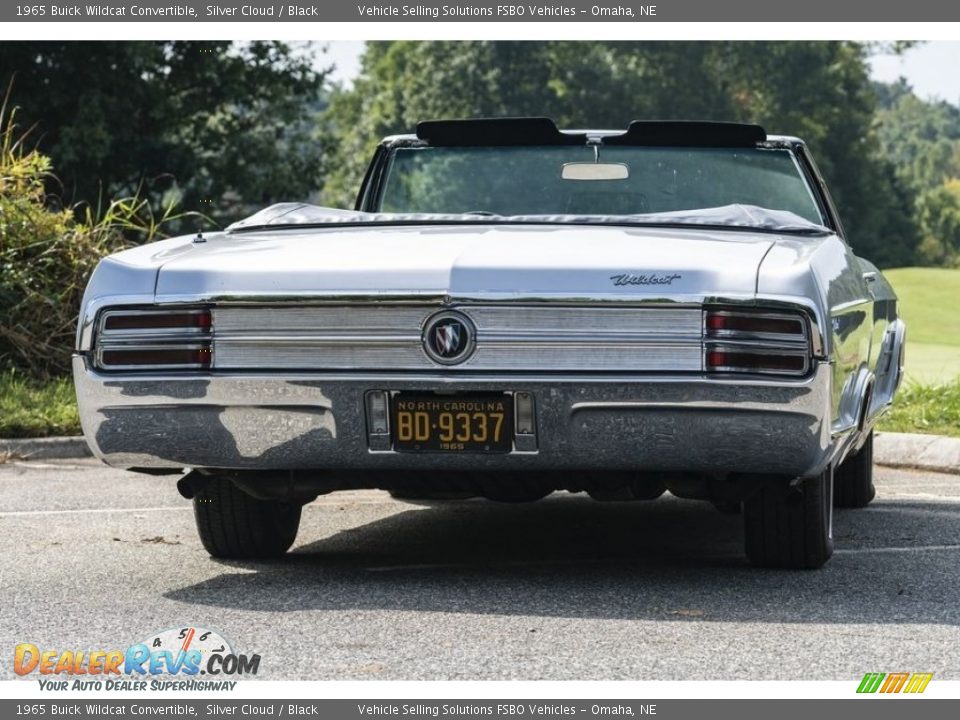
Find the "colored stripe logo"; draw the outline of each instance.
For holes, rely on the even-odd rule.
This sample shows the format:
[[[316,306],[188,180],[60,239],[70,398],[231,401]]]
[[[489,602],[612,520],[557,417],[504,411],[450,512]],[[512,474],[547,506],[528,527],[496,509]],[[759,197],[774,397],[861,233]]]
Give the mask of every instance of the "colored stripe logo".
[[[856,691],[861,694],[871,694],[879,692],[884,694],[903,693],[916,694],[923,693],[932,678],[932,673],[910,673],[898,672],[896,673],[866,673]]]

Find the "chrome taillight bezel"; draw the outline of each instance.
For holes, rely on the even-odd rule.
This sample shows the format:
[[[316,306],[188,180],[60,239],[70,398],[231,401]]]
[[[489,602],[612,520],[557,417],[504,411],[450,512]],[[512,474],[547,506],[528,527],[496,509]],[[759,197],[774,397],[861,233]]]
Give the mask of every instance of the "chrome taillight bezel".
[[[703,369],[707,374],[721,376],[725,374],[795,377],[799,378],[807,376],[813,368],[813,348],[811,324],[806,312],[757,308],[705,307],[703,311]],[[711,364],[711,356],[716,353],[754,359],[753,363],[730,364]],[[713,318],[727,318],[744,321],[745,325],[754,324],[758,328],[716,328]],[[778,367],[772,358],[784,358],[796,359],[795,368]],[[784,328],[792,326],[796,329],[792,332],[773,329],[777,327]],[[771,358],[768,365],[763,366],[763,358]]]
[[[108,308],[101,311],[96,321],[93,348],[93,365],[103,371],[190,370],[207,370],[213,367],[213,311],[207,307],[173,308],[150,307],[146,308]],[[109,362],[110,356],[125,353],[130,358],[156,353],[156,362]],[[109,328],[112,318],[142,318],[148,320],[139,328],[132,322],[129,327]],[[163,354],[172,355],[179,352],[193,354],[194,361],[163,362]],[[179,317],[183,318],[183,325],[176,324],[149,326],[149,319]]]

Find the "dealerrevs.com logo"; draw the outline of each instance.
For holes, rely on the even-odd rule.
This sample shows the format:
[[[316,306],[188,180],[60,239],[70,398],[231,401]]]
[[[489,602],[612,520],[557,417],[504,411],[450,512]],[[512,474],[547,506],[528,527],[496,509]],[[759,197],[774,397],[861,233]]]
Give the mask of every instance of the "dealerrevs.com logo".
[[[236,653],[229,642],[217,631],[197,627],[179,627],[153,634],[143,641],[131,645],[124,650],[116,649],[75,650],[43,649],[32,643],[20,643],[14,649],[14,671],[18,676],[38,678],[41,690],[232,690],[236,684],[235,677],[257,675],[260,665],[261,655]]]

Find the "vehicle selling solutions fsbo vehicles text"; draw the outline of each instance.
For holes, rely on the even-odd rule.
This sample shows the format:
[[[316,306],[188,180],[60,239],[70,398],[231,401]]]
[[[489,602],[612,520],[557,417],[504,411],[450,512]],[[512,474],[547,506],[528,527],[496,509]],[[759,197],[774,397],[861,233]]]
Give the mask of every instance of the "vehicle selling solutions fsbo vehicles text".
[[[631,18],[639,16],[656,16],[657,5],[643,5],[636,7],[594,5],[588,10],[565,5],[514,4],[490,6],[454,5],[433,6],[413,5],[367,5],[357,4],[357,11],[360,16],[374,18],[430,17],[436,19],[442,17],[507,17],[518,18],[575,17],[585,15],[596,17],[618,17]]]

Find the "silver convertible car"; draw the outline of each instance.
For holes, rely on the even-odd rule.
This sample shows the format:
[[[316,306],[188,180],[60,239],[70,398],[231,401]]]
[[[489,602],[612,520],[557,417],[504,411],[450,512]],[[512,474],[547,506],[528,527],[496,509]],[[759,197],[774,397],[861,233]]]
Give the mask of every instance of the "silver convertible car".
[[[193,500],[200,539],[214,557],[262,557],[283,554],[295,540],[303,505],[321,494],[344,489],[381,488],[400,498],[423,501],[477,497],[506,502],[533,501],[560,489],[610,501],[650,500],[667,491],[743,515],[746,555],[756,566],[818,568],[832,555],[832,507],[863,507],[873,499],[872,430],[901,381],[905,330],[892,289],[879,271],[852,251],[821,176],[801,139],[768,135],[757,125],[697,122],[633,122],[626,131],[562,131],[546,118],[423,121],[415,134],[389,137],[379,143],[352,211],[295,203],[274,205],[218,233],[164,240],[106,257],[95,269],[82,303],[73,365],[84,433],[96,456],[112,466],[148,473],[182,473],[179,491]]]

